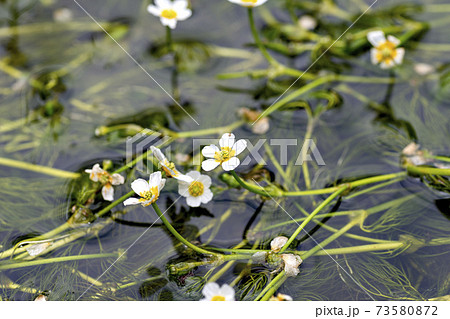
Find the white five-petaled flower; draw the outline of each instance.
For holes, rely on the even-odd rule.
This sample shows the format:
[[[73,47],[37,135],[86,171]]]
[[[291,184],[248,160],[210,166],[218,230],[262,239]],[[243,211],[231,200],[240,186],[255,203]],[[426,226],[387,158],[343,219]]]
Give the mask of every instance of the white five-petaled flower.
[[[263,4],[269,0],[228,0],[228,1],[233,3],[238,4],[245,7],[254,7],[259,6]]]
[[[176,168],[174,164],[174,163],[168,161],[164,154],[163,154],[161,150],[153,146],[149,147],[151,148],[153,154],[159,162],[162,168],[168,177],[172,177],[180,181],[187,182],[185,183],[190,183],[193,181],[192,178],[186,175],[180,173]]]
[[[124,206],[131,205],[135,205],[140,204],[145,207],[150,205],[158,199],[160,192],[164,186],[166,180],[161,178],[161,171],[150,174],[149,182],[143,179],[137,179],[131,183],[131,187],[135,193],[141,197],[139,198],[130,198],[124,201]]]
[[[112,186],[120,185],[124,183],[124,177],[119,174],[113,174],[111,175],[106,171],[101,168],[99,164],[95,164],[92,169],[86,169],[85,172],[89,174],[90,179],[95,182],[100,182],[103,186],[102,191],[102,195],[105,201],[114,201],[114,190]]]
[[[225,284],[221,287],[216,283],[215,282],[211,282],[206,284],[203,289],[202,292],[205,298],[200,300],[201,301],[235,301],[234,297],[235,293],[234,289],[230,286],[226,284]]]
[[[210,189],[211,183],[211,179],[209,176],[200,174],[198,171],[191,171],[186,174],[191,180],[191,182],[186,182],[180,181],[178,190],[179,194],[186,198],[187,205],[193,207],[198,207],[202,204],[205,204],[212,200],[213,194]]]
[[[367,38],[370,43],[375,47],[370,50],[371,60],[372,64],[376,65],[380,65],[381,69],[386,69],[391,68],[402,63],[405,53],[405,48],[398,48],[399,43],[400,45],[400,40],[390,35],[386,39],[385,35],[383,31],[372,31],[367,34]]]
[[[167,26],[173,30],[176,26],[178,21],[182,21],[188,19],[192,15],[192,11],[188,7],[188,0],[176,0],[173,2],[170,0],[155,0],[155,5],[150,5],[147,7],[147,11],[152,14],[156,16],[160,17],[161,23],[165,26]]]
[[[302,260],[299,255],[287,254],[282,254],[281,257],[283,259],[284,263],[284,269],[287,277],[295,277],[300,272],[298,268],[302,262]]]
[[[206,171],[210,171],[216,168],[217,166],[222,165],[222,168],[226,171],[230,171],[234,169],[240,165],[240,160],[236,156],[243,152],[247,146],[247,142],[244,140],[238,140],[236,143],[234,134],[230,133],[225,133],[219,141],[220,150],[216,145],[212,144],[203,148],[202,153],[205,158],[210,158],[202,162],[202,168]]]

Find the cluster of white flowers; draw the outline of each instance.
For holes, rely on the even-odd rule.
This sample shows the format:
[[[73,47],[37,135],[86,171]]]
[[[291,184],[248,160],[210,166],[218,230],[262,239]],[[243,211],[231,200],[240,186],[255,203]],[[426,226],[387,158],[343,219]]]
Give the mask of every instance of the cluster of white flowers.
[[[189,9],[189,4],[187,0],[177,0],[173,1],[169,0],[154,0],[154,4],[148,6],[147,11],[151,14],[160,18],[160,20],[163,26],[167,26],[171,29],[175,29],[178,21],[183,21],[191,17],[192,13],[192,9]],[[262,5],[269,0],[227,0],[232,3],[238,4],[245,7],[256,7]]]
[[[177,179],[179,184],[178,191],[180,195],[186,198],[187,205],[193,207],[198,207],[202,204],[206,204],[212,200],[213,194],[210,188],[212,184],[211,178],[196,171],[191,171],[186,174],[182,174],[175,166],[175,164],[169,161],[159,148],[151,146],[151,150],[167,177]],[[227,171],[235,169],[240,163],[239,159],[236,156],[246,149],[247,144],[245,140],[240,140],[236,142],[234,134],[230,133],[225,133],[219,141],[220,149],[214,145],[206,146],[202,151],[203,156],[212,158],[203,161],[202,166],[204,170],[209,171],[222,164],[223,169]],[[162,173],[159,171],[150,175],[148,182],[142,178],[137,179],[131,183],[131,188],[140,198],[130,198],[124,201],[124,205],[141,205],[145,207],[154,203],[158,198],[161,191],[165,185],[166,179],[162,178]],[[99,164],[95,164],[93,168],[84,171],[89,174],[90,179],[95,182],[99,182],[103,184],[102,192],[104,200],[114,201],[114,191],[112,185],[119,185],[124,183],[124,178],[119,174],[110,174],[101,168]]]
[[[103,185],[102,190],[102,195],[105,201],[114,201],[114,190],[112,186],[120,185],[124,183],[124,177],[119,174],[110,174],[106,171],[101,168],[99,164],[95,164],[92,169],[86,169],[85,172],[89,174],[90,179],[95,182],[99,182]]]

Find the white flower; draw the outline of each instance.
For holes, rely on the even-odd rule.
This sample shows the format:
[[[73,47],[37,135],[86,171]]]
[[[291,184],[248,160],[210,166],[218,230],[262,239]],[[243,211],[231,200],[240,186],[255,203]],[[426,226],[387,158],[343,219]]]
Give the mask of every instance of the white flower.
[[[291,296],[284,294],[278,293],[277,296],[273,296],[268,300],[271,301],[293,301],[293,298]]]
[[[34,300],[35,301],[48,301],[48,298],[45,296],[41,294],[42,295],[38,295]]]
[[[288,239],[289,238],[282,236],[280,236],[273,239],[270,244],[271,246],[271,250],[275,252],[279,252],[283,246],[287,243]]]
[[[317,26],[317,21],[312,17],[307,15],[303,15],[298,21],[299,26],[307,30],[312,30],[316,28]]]
[[[179,187],[178,191],[180,195],[186,197],[187,204],[192,207],[198,207],[202,204],[205,204],[212,200],[213,194],[210,189],[211,183],[211,179],[209,176],[200,174],[198,171],[191,171],[186,174],[191,180],[191,182],[179,182]]]
[[[124,177],[119,174],[115,174],[111,175],[106,171],[101,168],[99,164],[95,164],[92,169],[86,169],[85,172],[89,174],[89,178],[95,182],[100,182],[103,186],[102,191],[102,195],[105,201],[114,201],[114,190],[112,186],[116,186],[124,183]]]
[[[221,287],[216,283],[212,282],[206,284],[203,289],[202,292],[205,298],[200,300],[201,301],[235,301],[234,297],[235,293],[234,289],[230,286],[226,284],[225,284]]]
[[[300,272],[298,268],[302,262],[302,260],[299,255],[287,254],[282,254],[281,257],[283,259],[284,263],[284,270],[286,274],[286,276],[291,277],[295,277]]]
[[[137,179],[131,183],[131,187],[135,193],[139,195],[142,198],[130,198],[124,201],[124,206],[131,205],[135,205],[140,204],[145,207],[150,205],[158,199],[160,192],[164,186],[166,180],[161,178],[161,172],[160,171],[151,174],[148,182],[143,179]]]
[[[391,68],[402,63],[404,56],[405,52],[405,48],[396,48],[400,44],[400,40],[390,35],[386,39],[385,34],[381,31],[372,31],[367,34],[367,38],[370,43],[375,47],[370,50],[371,60],[372,64],[377,65],[379,64],[382,69],[386,69]]]
[[[161,150],[153,146],[149,147],[151,148],[153,154],[159,162],[162,168],[168,177],[172,177],[180,181],[186,182],[188,183],[192,182],[192,178],[186,175],[181,174],[176,168],[174,164],[174,163],[168,161],[164,154],[163,154]]]
[[[414,65],[414,70],[417,74],[422,75],[428,75],[434,72],[435,70],[435,68],[431,65],[424,63],[418,63]]]
[[[155,5],[150,5],[147,7],[147,11],[152,14],[156,16],[160,17],[161,23],[165,26],[167,26],[173,30],[176,26],[178,21],[182,21],[188,19],[192,15],[192,11],[188,7],[188,0],[176,0],[173,2],[169,0],[155,0]]]
[[[202,153],[206,158],[211,158],[202,162],[202,168],[206,171],[210,171],[214,169],[221,164],[223,169],[227,171],[233,170],[240,165],[240,160],[236,156],[243,152],[247,146],[247,142],[244,140],[238,140],[236,143],[234,134],[230,133],[225,133],[219,141],[220,149],[215,145],[212,144],[203,148]]]
[[[269,0],[227,0],[232,3],[238,4],[245,7],[254,7],[259,6],[263,4]]]

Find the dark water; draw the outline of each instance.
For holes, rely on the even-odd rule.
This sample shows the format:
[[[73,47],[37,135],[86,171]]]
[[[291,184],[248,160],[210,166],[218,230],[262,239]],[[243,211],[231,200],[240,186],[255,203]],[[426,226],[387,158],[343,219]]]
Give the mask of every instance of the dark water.
[[[253,46],[245,10],[226,1],[193,0],[194,17],[179,24],[173,35],[175,42],[188,42],[201,51],[207,47],[209,57],[190,62],[191,69],[178,75],[181,102],[197,121],[199,126],[177,107],[156,83],[72,1],[0,1],[0,55],[2,63],[14,70],[3,67],[0,73],[0,157],[76,172],[80,172],[105,159],[113,160],[116,169],[126,162],[126,134],[114,133],[100,137],[94,136],[97,127],[133,122],[152,129],[157,123],[179,132],[225,126],[237,120],[236,111],[243,106],[261,109],[270,105],[295,79],[289,77],[280,82],[246,78],[219,80],[217,74],[265,68],[267,64]],[[321,115],[314,128],[313,137],[326,165],[310,165],[311,188],[321,188],[339,181],[402,171],[399,152],[413,140],[437,155],[449,155],[448,53],[450,49],[448,30],[448,5],[442,13],[436,5],[445,2],[422,0],[415,7],[407,1],[381,1],[374,8],[375,13],[391,7],[393,12],[407,6],[405,17],[427,23],[429,27],[406,44],[404,65],[391,73],[369,65],[368,46],[350,58],[333,57],[330,63],[319,63],[311,71],[334,71],[337,64],[343,74],[367,77],[397,77],[396,85],[334,82],[324,87],[338,95],[342,103]],[[155,213],[151,208],[134,207],[96,233],[81,238],[48,254],[44,258],[104,253],[122,252],[131,246],[124,257],[111,266],[116,257],[64,262],[1,271],[0,283],[12,281],[23,289],[0,289],[2,299],[32,300],[38,293],[23,291],[26,287],[46,292],[51,300],[113,300],[199,300],[201,277],[210,275],[211,267],[198,267],[184,276],[170,276],[166,269],[170,264],[193,260],[160,223]],[[300,275],[287,281],[279,290],[299,300],[429,299],[449,294],[448,245],[427,246],[421,249],[399,253],[367,253],[313,257],[303,262]],[[219,179],[220,169],[209,173],[217,187],[214,200],[200,209],[189,209],[184,200],[179,200],[175,180],[168,183],[158,202],[162,211],[168,208],[168,215],[180,233],[193,242],[221,248],[230,248],[240,243],[246,230],[251,245],[258,239],[260,249],[268,249],[270,240],[278,235],[290,236],[298,226],[294,223],[258,232],[250,231],[258,224],[264,227],[292,220],[276,203],[226,187]],[[62,224],[69,218],[77,193],[77,182],[0,165],[0,250],[10,249],[18,241],[44,233]],[[369,233],[354,227],[352,233],[377,239],[394,240],[405,234],[427,242],[435,238],[449,239],[449,193],[435,190],[416,178],[409,178],[357,197],[342,200],[337,211],[366,209],[414,194],[408,199],[369,217],[364,224],[374,226]],[[107,29],[122,47],[168,92],[172,92],[170,58],[156,56],[158,45],[165,40],[165,31],[157,19],[146,12],[146,1],[110,1],[100,2],[78,1],[98,22],[108,24]],[[233,131],[240,138],[247,138],[254,144],[260,139],[297,139],[299,147],[289,147],[288,162],[297,158],[307,128],[307,116],[302,108],[273,113],[270,117],[270,130],[263,136],[254,135],[248,125]],[[270,1],[255,12],[258,28],[269,38],[275,30],[262,20],[269,10],[280,23],[289,23],[289,15],[283,7],[284,1]],[[310,212],[327,196],[280,199],[280,205],[295,218],[303,217],[299,206]],[[321,19],[316,33],[334,38],[350,24],[335,17],[317,15]],[[312,61],[307,53],[294,59],[275,54],[283,63],[304,71]],[[235,279],[247,262],[239,260],[217,282],[229,283]],[[145,172],[128,170],[126,184],[115,188],[117,198],[129,191],[129,184],[135,177],[146,176]],[[332,233],[312,222],[306,228],[319,243]],[[171,145],[172,154],[192,152],[190,138],[176,141]],[[349,247],[366,243],[341,236],[327,248]],[[290,182],[305,190],[301,167],[291,167]],[[265,151],[261,152],[276,183],[285,183]],[[432,65],[435,70],[428,76],[417,75],[413,66],[420,62]],[[73,16],[66,22],[55,21],[54,14],[62,8],[68,8]],[[339,1],[340,8],[351,8],[352,21],[361,13],[353,4],[361,1]],[[307,250],[317,245],[302,232],[297,249]],[[347,223],[347,217],[333,217],[322,222],[339,229]],[[238,284],[238,296],[250,301],[254,296],[244,294],[247,277]],[[41,79],[50,89],[37,91],[29,79]],[[92,285],[74,270],[100,280],[102,286]],[[368,13],[355,27],[364,29],[374,17]],[[96,212],[106,206],[99,196],[92,208]],[[378,112],[369,101],[388,107],[390,112]],[[253,271],[265,278],[262,266],[254,265]],[[324,101],[310,97],[309,101],[314,108]],[[246,174],[255,163],[254,159],[249,165],[238,170]],[[260,212],[251,224],[252,216],[261,204]],[[56,72],[62,76],[53,80],[49,75]],[[120,205],[112,210],[116,212],[125,209]],[[367,289],[368,295],[354,280]],[[279,159],[278,148],[272,150]]]

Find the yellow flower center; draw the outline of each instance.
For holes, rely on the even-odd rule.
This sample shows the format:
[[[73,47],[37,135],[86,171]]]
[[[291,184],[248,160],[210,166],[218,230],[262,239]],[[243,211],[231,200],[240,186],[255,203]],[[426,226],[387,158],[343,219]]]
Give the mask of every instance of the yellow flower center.
[[[177,16],[177,12],[172,9],[166,9],[161,12],[161,17],[168,19],[175,19]]]
[[[256,4],[258,0],[240,0],[244,3],[247,3]]]
[[[189,190],[189,194],[194,197],[196,197],[201,196],[204,192],[204,187],[203,183],[196,181],[195,181],[191,183],[188,190]]]
[[[222,163],[227,161],[233,157],[234,157],[236,152],[229,147],[222,147],[220,152],[216,152],[214,156],[214,159],[218,162]]]
[[[215,296],[210,300],[213,301],[225,301],[225,297],[221,296]]]
[[[167,177],[177,177],[179,174],[180,173],[176,170],[175,165],[174,163],[166,161],[165,163],[161,163],[163,164],[162,167],[163,171],[165,172]]]
[[[142,203],[147,202],[149,203],[144,204],[144,206],[148,206],[153,203],[157,200],[159,195],[158,188],[159,187],[151,187],[149,191],[145,191],[140,193],[139,196],[142,197],[138,200]],[[154,196],[156,197],[153,198],[153,195]]]
[[[384,62],[388,64],[390,64],[397,55],[396,46],[395,44],[389,41],[385,41],[385,42],[381,44],[376,48],[377,50],[376,58],[379,63]]]

